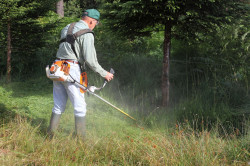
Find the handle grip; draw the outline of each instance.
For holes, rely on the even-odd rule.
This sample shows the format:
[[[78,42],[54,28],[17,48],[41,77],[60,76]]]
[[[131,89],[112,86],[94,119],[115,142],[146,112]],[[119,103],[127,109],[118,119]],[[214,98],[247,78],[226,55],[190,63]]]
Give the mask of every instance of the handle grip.
[[[113,68],[111,68],[109,72],[112,74],[116,73],[115,72]],[[107,82],[106,78],[104,83],[105,85],[108,81]]]
[[[110,71],[111,74],[114,74],[115,72],[113,68],[111,68]]]
[[[105,78],[104,83],[102,87],[103,89],[104,87],[107,83],[108,82]],[[115,72],[113,68],[111,68],[110,71],[111,74],[114,74]]]

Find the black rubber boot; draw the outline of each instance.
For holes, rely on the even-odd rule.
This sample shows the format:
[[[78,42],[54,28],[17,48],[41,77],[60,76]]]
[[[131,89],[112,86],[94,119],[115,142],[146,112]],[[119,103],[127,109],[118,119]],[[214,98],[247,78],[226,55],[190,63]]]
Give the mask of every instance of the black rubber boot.
[[[86,117],[79,117],[75,116],[75,129],[77,137],[81,138],[83,140],[85,139],[86,133],[85,118]]]
[[[50,125],[48,129],[48,134],[50,138],[53,138],[54,134],[54,133],[57,129],[58,128],[61,116],[61,114],[58,114],[52,113],[50,121]]]

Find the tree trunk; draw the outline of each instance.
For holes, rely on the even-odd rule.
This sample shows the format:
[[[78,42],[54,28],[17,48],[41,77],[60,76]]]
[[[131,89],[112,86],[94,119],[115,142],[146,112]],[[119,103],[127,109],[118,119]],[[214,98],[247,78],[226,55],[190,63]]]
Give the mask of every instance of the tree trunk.
[[[63,0],[59,0],[56,5],[57,14],[61,17],[64,17],[64,4]]]
[[[7,26],[7,82],[11,82],[11,23],[12,22],[8,21]]]
[[[170,69],[169,63],[170,57],[171,39],[171,23],[172,22],[168,21],[167,22],[165,25],[164,43],[163,58],[162,78],[162,106],[167,107],[169,106],[169,92],[170,88],[169,75],[169,67]]]

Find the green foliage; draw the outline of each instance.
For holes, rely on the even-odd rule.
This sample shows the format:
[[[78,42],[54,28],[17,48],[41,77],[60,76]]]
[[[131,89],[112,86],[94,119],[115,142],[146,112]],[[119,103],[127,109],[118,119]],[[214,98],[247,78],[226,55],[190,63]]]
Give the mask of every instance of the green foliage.
[[[4,0],[0,2],[1,4],[1,11],[0,9],[1,18],[2,20],[9,21],[13,20],[19,17],[19,18],[27,14],[30,10],[34,10],[38,3],[34,2],[28,2],[23,4],[21,3],[25,1],[19,0]]]
[[[99,5],[104,2],[101,1],[103,0],[64,0],[65,8],[66,12],[73,13],[75,9],[76,10],[80,10],[80,8],[86,10],[84,9],[89,9],[93,8],[98,9]],[[83,10],[81,10],[81,13],[77,13],[77,15],[82,14]],[[79,9],[73,8],[75,7],[79,7]],[[71,10],[70,12],[66,10]],[[66,16],[68,16],[67,14]]]
[[[215,26],[229,21],[237,15],[244,13],[246,9],[241,7],[242,3],[233,1],[224,0],[202,1],[184,1],[158,0],[151,0],[143,1],[139,0],[133,1],[126,0],[126,1],[113,0],[109,0],[104,4],[104,8],[105,18],[109,19],[109,24],[111,28],[114,32],[118,32],[132,38],[135,36],[148,35],[152,32],[162,30],[163,26],[161,25],[168,26],[168,28],[173,27],[173,35],[186,38],[189,36],[194,36],[199,31],[203,32],[207,32],[212,31]]]
[[[220,103],[214,104],[211,96],[209,100],[209,95],[205,93],[203,88],[203,94],[197,95],[197,94],[185,100],[182,100],[180,104],[175,108],[176,115],[178,122],[183,123],[186,121],[192,122],[191,125],[195,130],[211,130],[219,121],[220,125],[218,127],[218,133],[222,135],[229,135],[237,131],[239,136],[241,134],[245,135],[249,132],[246,126],[247,126],[249,122],[249,118],[247,110],[230,108],[228,105],[222,102]]]
[[[214,32],[215,28],[230,21],[238,16],[243,16],[248,10],[240,7],[248,5],[232,0],[224,0],[198,1],[172,1],[170,0],[166,1],[160,0],[144,1],[138,0],[134,1],[124,0],[126,1],[114,0],[110,0],[104,4],[105,14],[112,31],[125,36],[128,38],[134,39],[138,36],[150,36],[152,32],[156,32],[164,28],[164,42],[163,52],[164,56],[163,63],[162,73],[162,105],[169,105],[169,69],[170,51],[171,40],[173,37],[178,38],[187,39],[194,38],[200,31],[204,35],[208,32]]]
[[[204,42],[190,42],[189,46],[182,42],[173,45],[173,57],[176,61],[175,60],[176,65],[174,65],[180,69],[180,73],[186,73],[179,76],[174,83],[177,84],[181,80],[185,79],[186,85],[190,88],[201,85],[206,81],[205,86],[211,87],[214,91],[216,98],[215,100],[218,102],[228,102],[232,107],[237,107],[243,104],[247,101],[247,97],[249,93],[249,61],[248,51],[249,41],[247,40],[241,40],[247,37],[248,32],[245,26],[235,26],[227,26],[223,28],[217,29],[217,34],[213,34],[206,38],[204,38]]]
[[[0,39],[1,43],[3,43],[1,50],[1,54],[4,56],[1,56],[1,62],[6,62],[6,45],[5,41],[7,40],[7,24],[10,23],[11,25],[11,41],[12,49],[11,47],[13,74],[21,76],[27,75],[35,71],[31,66],[35,65],[34,60],[35,62],[34,56],[37,48],[41,48],[45,45],[44,34],[48,31],[53,27],[51,22],[46,25],[38,21],[49,11],[55,7],[51,3],[51,1],[40,1],[18,0],[12,0],[10,1],[1,1],[1,6],[0,12],[2,13],[0,17],[1,19],[1,28],[0,32],[4,37]],[[5,64],[1,64],[1,73],[5,73]]]
[[[223,130],[229,132],[234,132],[235,128],[240,129],[240,133],[245,133],[245,126],[249,116],[249,81],[250,77],[249,72],[249,56],[248,54],[249,40],[246,40],[248,33],[247,24],[243,25],[245,20],[238,20],[239,25],[225,26],[217,29],[217,33],[205,38],[203,36],[203,42],[189,41],[189,45],[183,42],[174,41],[173,50],[173,67],[178,70],[174,72],[172,76],[173,84],[183,90],[182,93],[182,98],[187,98],[181,101],[177,111],[181,113],[177,116],[182,123],[186,118],[190,121],[197,121],[199,128],[202,121],[204,121],[210,128],[219,118],[223,126]]]
[[[75,17],[80,18],[83,12],[81,8],[80,9],[80,5],[79,0],[70,0],[72,1],[65,2],[64,5],[64,16],[67,17]]]

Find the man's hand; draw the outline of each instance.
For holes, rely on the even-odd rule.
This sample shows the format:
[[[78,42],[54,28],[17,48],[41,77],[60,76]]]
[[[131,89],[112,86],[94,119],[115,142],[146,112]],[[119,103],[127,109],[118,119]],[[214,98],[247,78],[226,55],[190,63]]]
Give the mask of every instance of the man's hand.
[[[107,81],[111,81],[112,80],[114,75],[109,72],[108,73],[105,77],[105,78]]]

